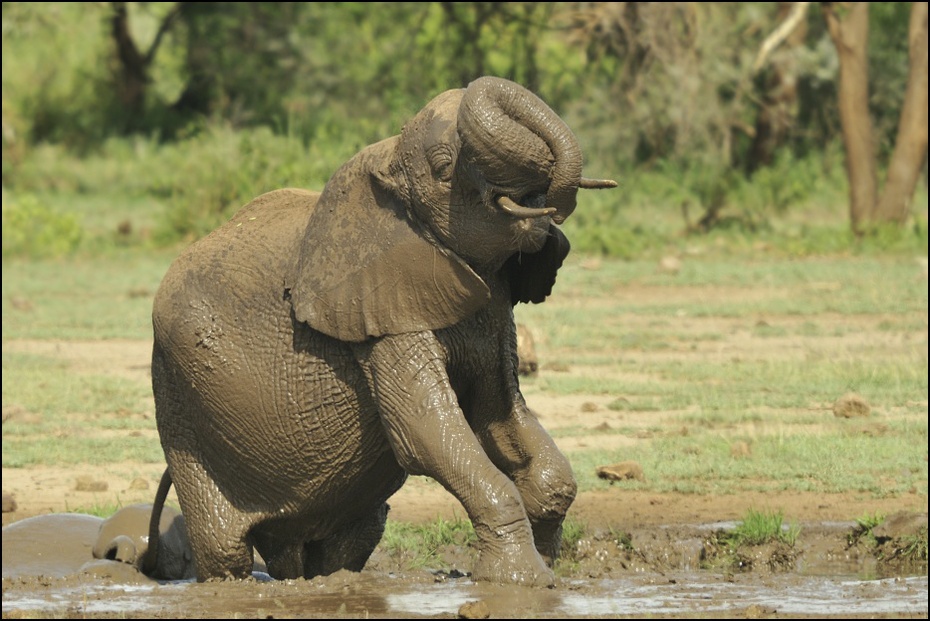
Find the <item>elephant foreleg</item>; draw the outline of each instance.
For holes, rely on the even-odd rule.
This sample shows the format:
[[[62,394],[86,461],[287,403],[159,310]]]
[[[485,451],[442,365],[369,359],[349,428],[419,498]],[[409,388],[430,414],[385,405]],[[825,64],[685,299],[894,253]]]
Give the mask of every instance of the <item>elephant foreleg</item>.
[[[577,485],[569,462],[555,444],[551,437],[520,399],[510,414],[490,421],[477,418],[476,433],[492,461],[513,480],[520,494],[532,526],[536,548],[550,566],[558,556],[561,544],[561,533],[563,520],[576,495]],[[484,412],[493,411],[488,407]]]
[[[399,463],[408,473],[430,476],[439,482],[461,502],[473,524],[478,540],[479,559],[473,573],[474,579],[534,585],[552,585],[554,576],[534,546],[531,527],[518,488],[488,457],[462,413],[446,372],[440,345],[431,331],[390,336],[357,345],[357,355],[365,371],[376,399],[388,439]]]

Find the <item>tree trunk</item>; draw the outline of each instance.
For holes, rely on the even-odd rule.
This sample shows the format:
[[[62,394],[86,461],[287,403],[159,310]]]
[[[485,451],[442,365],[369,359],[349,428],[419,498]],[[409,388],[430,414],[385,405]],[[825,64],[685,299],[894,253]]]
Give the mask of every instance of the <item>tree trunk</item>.
[[[188,74],[188,79],[180,96],[171,106],[172,111],[177,113],[184,119],[199,115],[207,116],[211,114],[219,98],[219,94],[213,48],[211,44],[213,34],[210,18],[216,13],[225,10],[220,4],[208,2],[179,2],[180,17],[187,27],[187,46],[185,63]]]
[[[138,121],[144,109],[147,86],[149,81],[147,70],[148,66],[146,59],[138,49],[133,39],[129,28],[127,7],[125,2],[112,2],[113,14],[111,21],[111,33],[116,46],[117,56],[119,63],[119,72],[116,85],[118,98],[128,113],[127,117],[130,123]]]
[[[926,2],[913,2],[909,28],[909,70],[907,86],[894,149],[885,185],[875,213],[875,221],[903,223],[909,214],[909,208],[928,148],[928,6]]]
[[[785,52],[772,56],[771,66],[764,85],[765,91],[761,96],[761,107],[756,120],[755,131],[747,162],[747,171],[751,173],[762,167],[771,165],[774,160],[774,153],[784,142],[793,124],[797,113],[798,97],[797,60],[792,52],[803,45],[807,35],[807,22],[801,19],[783,39],[787,47]],[[797,3],[792,2],[778,2],[779,6],[777,19],[782,23],[791,13]]]
[[[857,234],[862,234],[866,225],[871,219],[877,201],[877,181],[873,129],[868,107],[868,66],[867,62],[868,2],[850,2],[846,3],[823,3],[823,10],[830,34],[838,53],[840,70],[839,83],[839,109],[842,132],[846,155],[847,174],[850,188],[850,213],[852,229]]]

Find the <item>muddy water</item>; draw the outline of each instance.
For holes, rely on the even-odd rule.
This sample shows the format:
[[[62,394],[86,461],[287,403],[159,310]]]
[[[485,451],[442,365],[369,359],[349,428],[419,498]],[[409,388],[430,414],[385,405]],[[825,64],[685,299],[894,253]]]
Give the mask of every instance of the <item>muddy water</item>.
[[[274,581],[259,571],[248,581],[200,584],[190,581],[155,582],[139,574],[130,566],[107,560],[78,564],[87,554],[74,545],[66,549],[79,551],[69,558],[64,547],[58,564],[50,547],[41,548],[42,562],[38,564],[11,553],[17,537],[4,528],[3,583],[3,617],[167,618],[296,617],[390,618],[479,616],[539,618],[655,617],[766,618],[777,617],[852,618],[926,618],[928,613],[928,583],[925,563],[915,576],[904,574],[883,576],[873,557],[858,553],[845,544],[849,524],[805,524],[804,546],[790,562],[774,572],[769,557],[746,571],[699,569],[708,537],[719,525],[668,527],[631,534],[633,552],[622,553],[609,539],[580,541],[570,569],[563,567],[561,583],[555,589],[530,589],[477,584],[457,571],[408,570],[378,550],[363,573],[342,572],[313,580]],[[59,530],[74,527],[73,535],[90,530],[91,521],[80,519],[54,524]],[[452,552],[444,559],[453,566],[468,567],[469,555]]]
[[[303,617],[324,616],[401,618],[454,616],[468,602],[483,602],[491,617],[569,618],[614,616],[706,616],[915,617],[928,616],[927,576],[865,581],[818,577],[775,576],[763,581],[751,578],[727,580],[701,573],[637,575],[622,579],[566,581],[556,589],[507,588],[473,583],[467,577],[441,583],[425,582],[422,577],[362,572],[360,577],[322,581],[252,582],[229,584],[168,583],[164,584],[124,584],[87,577],[78,580],[48,579],[25,590],[4,580],[3,617],[197,617],[201,618],[246,617]]]

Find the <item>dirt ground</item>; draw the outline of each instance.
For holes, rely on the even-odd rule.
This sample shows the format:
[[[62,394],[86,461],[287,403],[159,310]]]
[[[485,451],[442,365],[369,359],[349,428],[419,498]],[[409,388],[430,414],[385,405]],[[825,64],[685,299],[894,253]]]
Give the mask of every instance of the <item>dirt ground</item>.
[[[299,617],[448,618],[518,617],[581,618],[650,616],[728,618],[808,617],[829,618],[927,618],[927,564],[915,569],[881,565],[863,543],[849,545],[855,515],[906,515],[899,532],[889,531],[883,541],[890,545],[901,534],[926,525],[927,496],[915,492],[880,497],[851,493],[753,492],[719,496],[631,491],[617,488],[579,493],[569,516],[588,526],[588,533],[559,569],[560,585],[550,590],[497,587],[472,583],[467,575],[472,559],[470,549],[446,549],[442,559],[457,571],[415,569],[379,550],[361,574],[345,573],[309,581],[266,582],[260,579],[235,584],[158,584],[138,576],[83,571],[61,577],[11,577],[4,552],[3,618],[61,617],[66,618],[154,617],[159,618]],[[151,502],[162,467],[158,464],[130,462],[101,466],[3,468],[3,491],[14,498],[17,510],[3,513],[3,526],[31,517],[112,503]],[[69,362],[80,372],[104,372],[147,381],[150,343],[131,341],[78,342],[4,341],[4,350],[54,355]],[[759,549],[735,565],[713,565],[721,550],[716,535],[725,523],[740,519],[750,509],[779,511],[800,523],[803,535],[794,549]],[[601,396],[554,396],[529,388],[525,397],[547,428],[614,424],[617,413],[605,407],[612,398]],[[432,481],[415,476],[390,501],[389,520],[423,522],[466,515],[457,501]],[[591,434],[559,439],[563,451],[623,441],[624,436]],[[623,412],[623,426],[655,425],[656,413]],[[3,403],[3,421],[31,416],[20,408]],[[156,437],[153,420],[150,430],[128,432]]]

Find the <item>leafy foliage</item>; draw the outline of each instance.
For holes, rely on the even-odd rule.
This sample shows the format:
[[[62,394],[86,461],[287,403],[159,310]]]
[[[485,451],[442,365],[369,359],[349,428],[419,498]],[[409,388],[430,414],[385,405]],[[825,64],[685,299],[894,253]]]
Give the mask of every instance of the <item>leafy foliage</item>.
[[[55,213],[32,195],[26,195],[9,201],[5,195],[2,207],[2,253],[4,258],[11,256],[29,256],[35,258],[64,256],[75,250],[80,242],[83,234],[82,227],[73,215]]]
[[[576,249],[630,258],[666,244],[670,234],[729,228],[757,235],[787,212],[846,198],[836,101],[837,56],[819,14],[812,10],[803,43],[780,50],[778,67],[754,76],[749,67],[762,39],[779,20],[777,3],[446,3],[3,3],[3,182],[5,190],[40,195],[47,191],[128,191],[162,198],[168,218],[155,235],[160,244],[198,237],[258,192],[288,183],[318,189],[339,164],[363,146],[397,133],[403,122],[439,91],[463,86],[481,74],[499,75],[526,84],[566,118],[586,149],[588,176],[620,178],[622,188],[574,218]],[[882,157],[888,157],[906,81],[907,3],[873,3],[871,10],[871,106]],[[778,105],[786,126],[760,151],[763,121]],[[631,204],[658,215],[654,221],[638,222],[625,215]],[[117,160],[106,169],[84,163],[106,158]],[[926,182],[914,211],[925,212]]]

